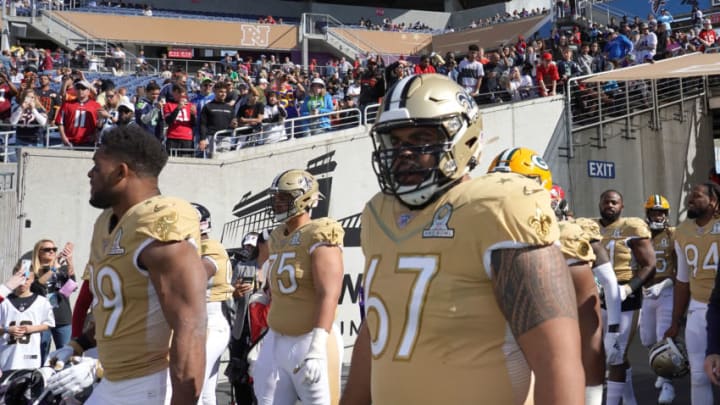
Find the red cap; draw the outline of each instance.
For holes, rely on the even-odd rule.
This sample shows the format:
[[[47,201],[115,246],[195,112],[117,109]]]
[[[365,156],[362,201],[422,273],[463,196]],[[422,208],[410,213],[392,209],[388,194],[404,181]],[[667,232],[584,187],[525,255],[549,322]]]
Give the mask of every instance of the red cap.
[[[552,59],[552,54],[549,52],[547,52],[543,54],[543,59],[547,61],[551,61]]]

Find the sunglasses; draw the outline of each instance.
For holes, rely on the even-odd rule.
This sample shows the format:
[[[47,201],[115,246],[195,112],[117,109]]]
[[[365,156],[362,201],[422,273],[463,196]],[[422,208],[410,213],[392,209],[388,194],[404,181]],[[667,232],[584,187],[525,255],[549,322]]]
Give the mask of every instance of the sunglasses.
[[[56,247],[51,247],[49,248],[42,248],[41,247],[40,252],[46,253],[53,252],[57,252],[58,248]]]

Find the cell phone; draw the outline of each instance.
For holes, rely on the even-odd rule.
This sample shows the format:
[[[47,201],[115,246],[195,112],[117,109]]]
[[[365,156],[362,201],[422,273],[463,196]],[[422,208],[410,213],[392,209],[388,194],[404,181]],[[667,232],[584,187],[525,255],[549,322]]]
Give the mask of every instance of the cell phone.
[[[21,263],[21,269],[24,273],[25,278],[29,277],[30,272],[32,264],[32,262],[31,260],[23,259]]]
[[[242,283],[253,283],[255,278],[254,276],[243,276],[241,279]]]

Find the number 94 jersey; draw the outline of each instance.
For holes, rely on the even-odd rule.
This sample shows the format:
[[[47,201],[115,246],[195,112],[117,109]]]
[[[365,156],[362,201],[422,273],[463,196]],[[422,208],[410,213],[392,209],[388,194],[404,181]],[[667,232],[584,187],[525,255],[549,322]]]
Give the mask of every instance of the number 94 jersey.
[[[529,368],[496,302],[490,266],[491,252],[495,249],[550,245],[558,241],[559,231],[548,192],[534,180],[514,173],[493,173],[454,186],[436,201],[421,210],[409,211],[393,196],[378,194],[366,206],[362,215],[361,238],[366,261],[364,285],[367,324],[370,332],[372,359],[371,389],[373,404],[522,404],[532,398]]]
[[[309,333],[314,327],[314,320],[316,305],[314,282],[312,272],[312,254],[318,246],[337,246],[341,249],[344,236],[344,230],[338,222],[330,218],[319,218],[311,221],[286,236],[286,225],[282,224],[271,233],[268,246],[269,256],[267,260],[272,298],[268,319],[269,326],[276,332],[286,335],[297,336]]]
[[[688,219],[684,221],[676,228],[675,237],[675,247],[677,258],[677,280],[683,282],[689,282],[690,291],[692,299],[704,304],[708,303],[714,284],[719,258],[718,245],[720,241],[720,218],[715,218],[703,227],[698,227],[694,219]]]
[[[90,286],[93,296],[93,313],[96,325],[96,337],[99,356],[105,371],[105,377],[112,381],[140,377],[168,368],[171,331],[165,319],[147,270],[141,267],[138,259],[144,248],[155,241],[166,242],[189,241],[197,246],[200,240],[198,212],[186,201],[171,197],[155,196],[137,204],[128,210],[111,230],[112,209],[104,210],[95,223],[88,266]]]

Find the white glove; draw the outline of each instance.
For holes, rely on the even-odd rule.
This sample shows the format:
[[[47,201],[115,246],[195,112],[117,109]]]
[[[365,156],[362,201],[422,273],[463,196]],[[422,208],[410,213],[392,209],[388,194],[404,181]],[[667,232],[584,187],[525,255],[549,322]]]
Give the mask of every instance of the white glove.
[[[308,352],[305,356],[303,362],[297,365],[293,371],[294,373],[298,373],[300,370],[304,370],[304,378],[303,382],[305,385],[309,385],[317,383],[326,367],[327,350],[326,346],[329,333],[325,329],[319,328],[314,328],[312,332],[312,337]]]
[[[604,346],[606,354],[606,363],[610,365],[615,365],[622,364],[624,361],[623,357],[624,349],[623,345],[621,344],[619,332],[606,332],[604,338]]]
[[[59,349],[54,351],[48,355],[47,360],[46,358],[45,366],[52,366],[56,361],[60,361],[66,364],[70,358],[75,354],[73,346],[66,345]]]
[[[54,395],[66,398],[76,394],[93,384],[96,378],[97,360],[90,358],[77,358],[79,362],[57,373],[49,379],[48,388],[52,391]]]
[[[621,301],[625,301],[625,299],[633,293],[632,288],[627,284],[619,286],[620,293],[620,297]]]
[[[667,278],[661,282],[655,284],[648,288],[644,288],[643,291],[644,296],[650,298],[657,298],[665,288],[672,287],[673,283],[672,279]]]

